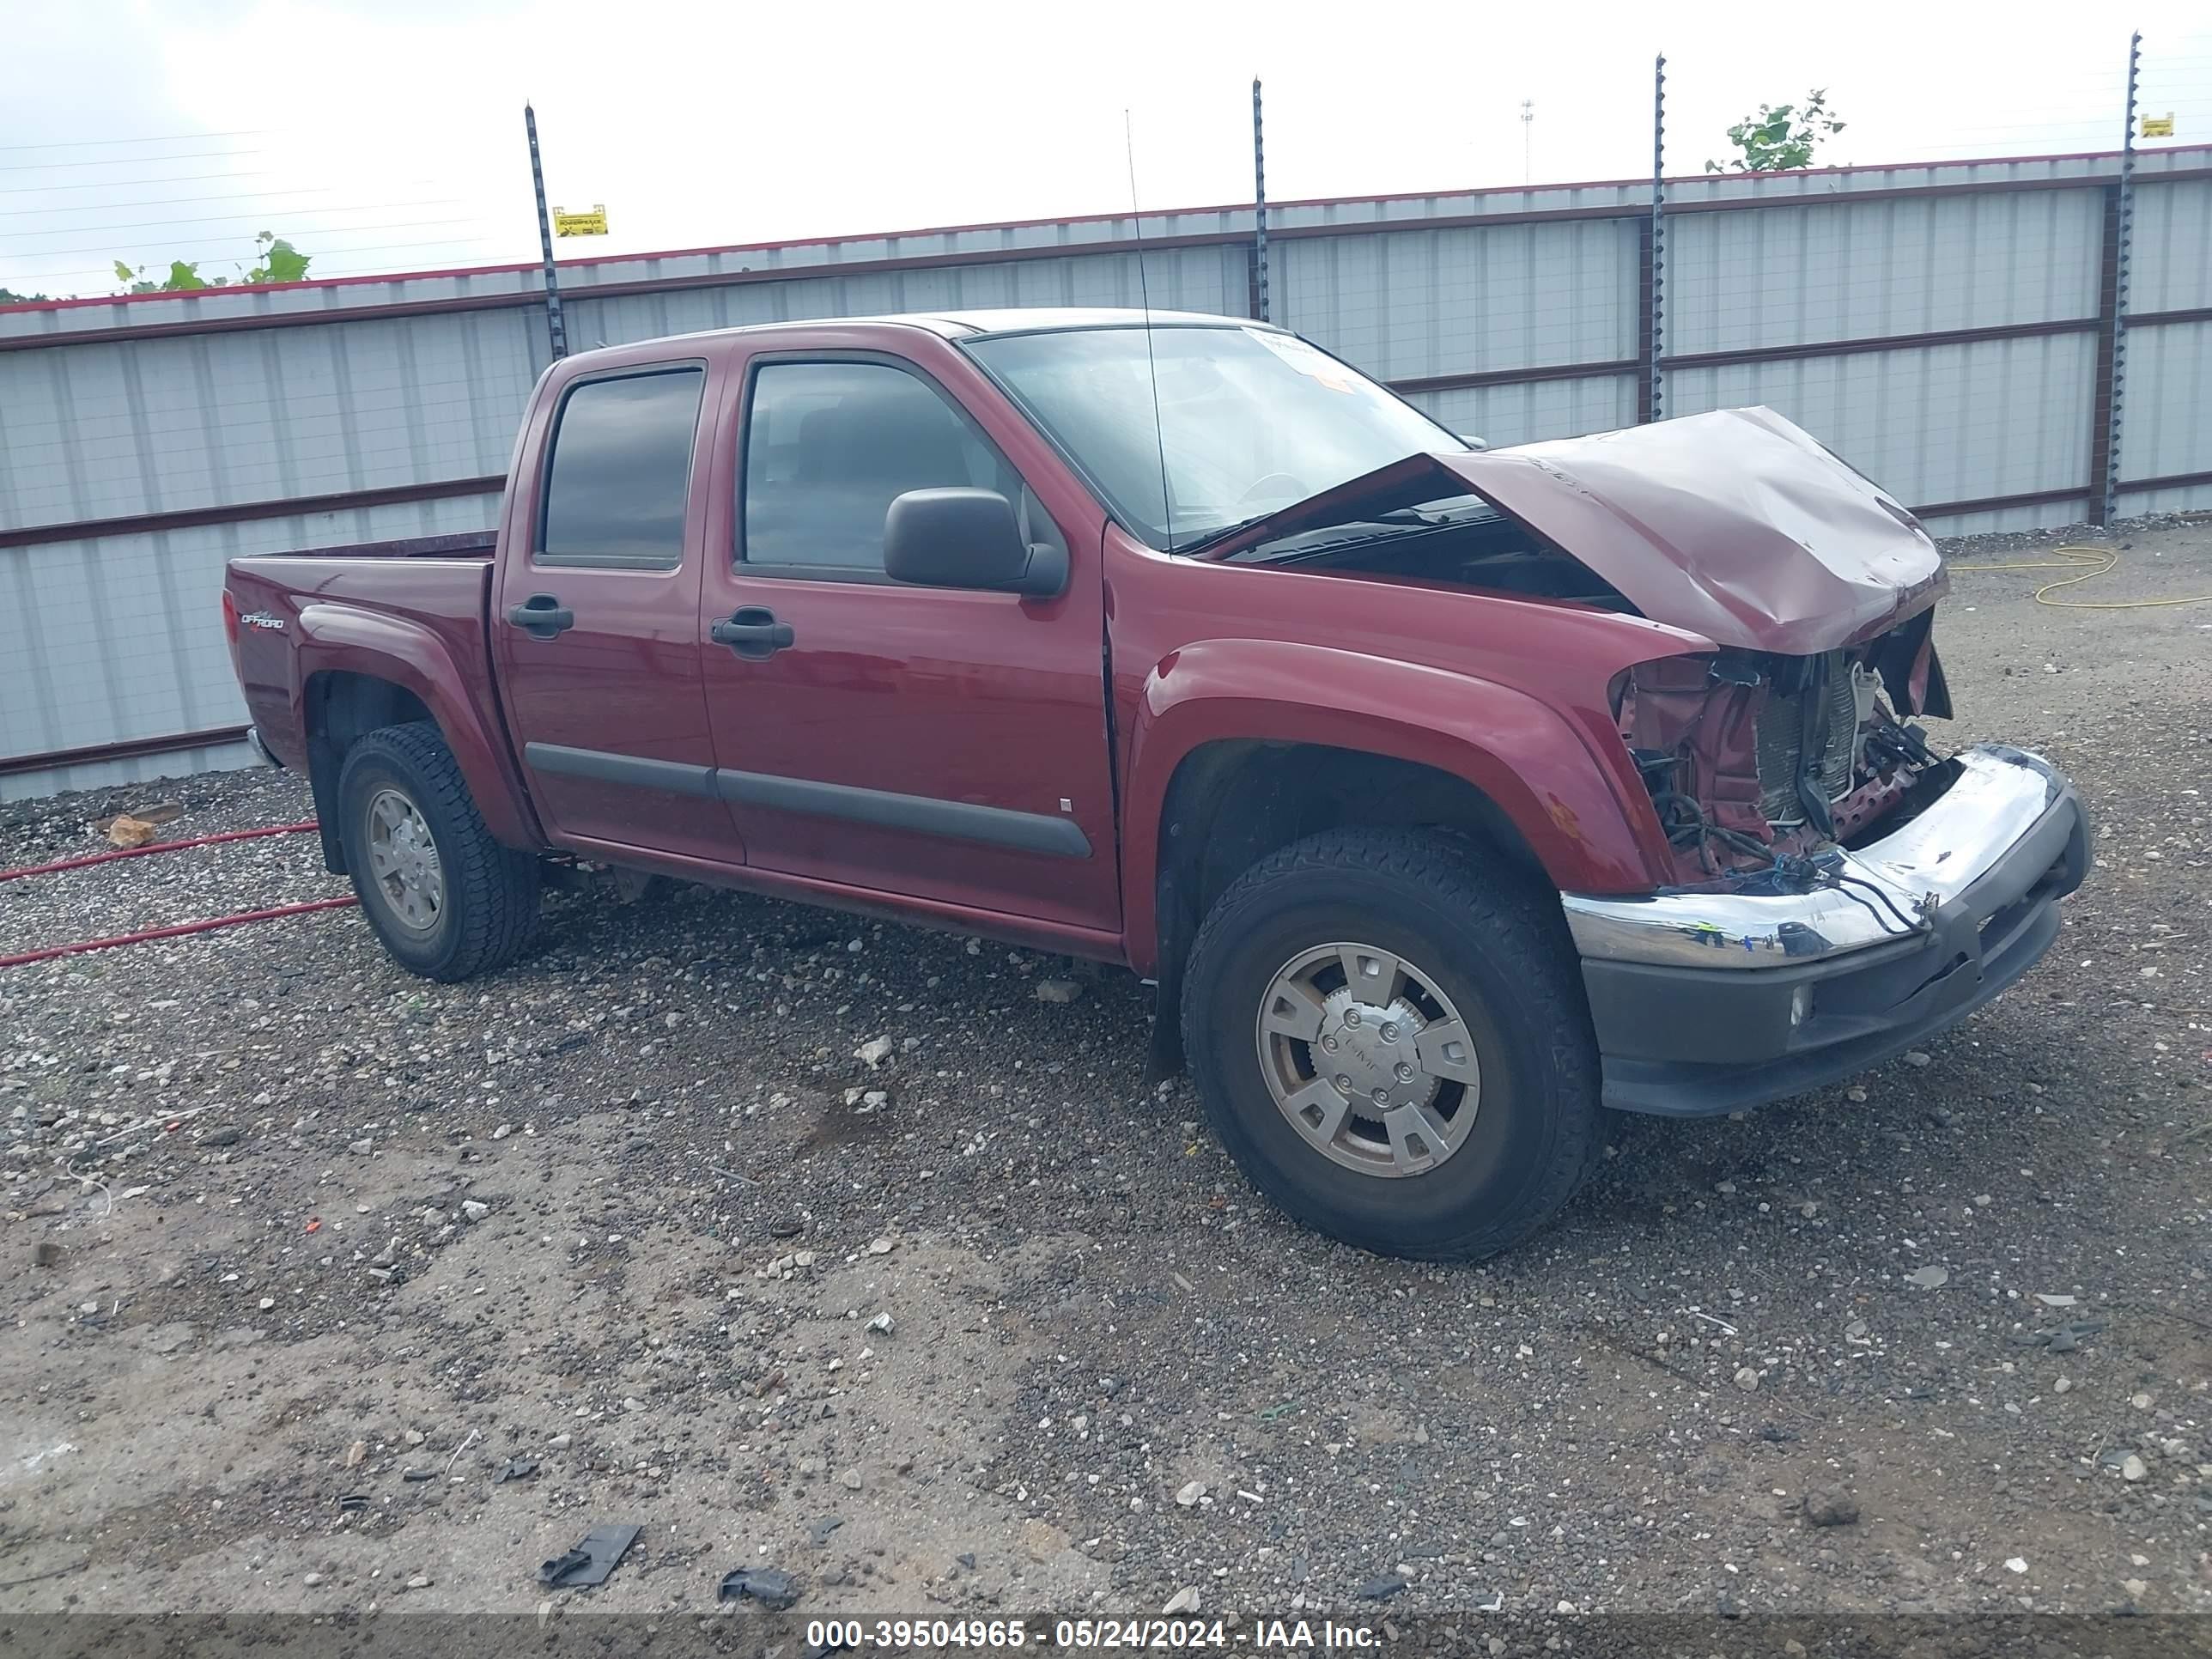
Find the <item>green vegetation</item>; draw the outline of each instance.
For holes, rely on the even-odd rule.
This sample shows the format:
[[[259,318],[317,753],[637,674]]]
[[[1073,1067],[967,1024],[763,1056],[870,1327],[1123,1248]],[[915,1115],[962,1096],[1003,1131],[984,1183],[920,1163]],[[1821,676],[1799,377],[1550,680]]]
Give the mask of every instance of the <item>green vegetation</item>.
[[[1818,143],[1844,130],[1845,123],[1835,118],[1826,105],[1825,90],[1810,91],[1802,105],[1760,106],[1758,112],[1727,130],[1727,137],[1741,153],[1724,163],[1708,160],[1706,172],[1767,172],[1808,167]]]
[[[123,292],[131,295],[182,292],[231,286],[296,283],[306,279],[313,256],[302,254],[288,240],[264,230],[255,236],[255,264],[250,269],[241,268],[235,283],[230,277],[203,277],[198,261],[172,260],[165,275],[149,276],[147,267],[133,268],[119,259],[113,266],[117,280],[125,285]]]

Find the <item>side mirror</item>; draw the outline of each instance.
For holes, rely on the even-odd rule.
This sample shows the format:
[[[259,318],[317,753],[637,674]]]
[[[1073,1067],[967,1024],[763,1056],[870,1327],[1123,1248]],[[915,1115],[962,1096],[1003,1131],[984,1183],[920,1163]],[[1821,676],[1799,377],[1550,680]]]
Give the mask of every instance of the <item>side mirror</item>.
[[[1485,438],[1474,434],[1461,433],[1455,434],[1474,451],[1486,451],[1489,447]]]
[[[999,492],[967,486],[908,490],[893,500],[886,514],[884,567],[893,580],[917,585],[1012,592],[1035,597],[1054,597],[1065,589],[1068,574],[1066,556],[1055,545],[1025,544],[1012,503]]]

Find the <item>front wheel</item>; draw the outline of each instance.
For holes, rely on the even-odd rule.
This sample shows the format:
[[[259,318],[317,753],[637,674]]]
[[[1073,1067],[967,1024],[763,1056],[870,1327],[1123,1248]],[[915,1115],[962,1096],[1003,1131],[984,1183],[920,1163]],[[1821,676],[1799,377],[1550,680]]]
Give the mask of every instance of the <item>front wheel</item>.
[[[346,863],[365,915],[389,954],[410,972],[448,983],[503,968],[518,957],[534,930],[540,892],[538,860],[493,839],[468,793],[453,756],[433,724],[415,722],[370,732],[347,750],[336,794]]]
[[[1254,1183],[1298,1219],[1334,1237],[1381,1254],[1429,1260],[1471,1260],[1504,1249],[1543,1225],[1572,1195],[1601,1149],[1595,1050],[1574,956],[1555,911],[1512,878],[1486,871],[1472,850],[1448,837],[1410,830],[1327,831],[1275,853],[1238,878],[1213,908],[1192,949],[1182,998],[1185,1043],[1208,1120]]]

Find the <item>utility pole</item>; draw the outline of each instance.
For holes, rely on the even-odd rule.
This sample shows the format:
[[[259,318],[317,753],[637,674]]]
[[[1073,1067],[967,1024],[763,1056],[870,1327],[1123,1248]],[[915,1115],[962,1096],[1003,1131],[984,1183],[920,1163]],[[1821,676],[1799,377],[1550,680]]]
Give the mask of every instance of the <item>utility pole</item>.
[[[2106,390],[2108,422],[2103,477],[2094,481],[2100,490],[2100,523],[2109,525],[2116,517],[2121,459],[2128,307],[2132,236],[2132,185],[2136,155],[2141,34],[2131,34],[2128,59],[2124,124],[2119,175],[2115,195],[2115,230],[2112,282],[2109,386]]]
[[[1255,76],[1252,87],[1252,118],[1255,210],[1255,307],[1258,320],[1271,321],[1262,130],[1262,90],[1261,80]]]
[[[1664,220],[1664,114],[1665,58],[1662,53],[1655,58],[1654,78],[1653,165],[1650,217],[1650,276],[1647,298],[1648,356],[1645,418],[1656,422],[1664,417],[1663,373],[1661,366],[1664,347],[1665,229]]]
[[[550,356],[556,361],[568,355],[568,345],[558,282],[534,108],[526,103],[526,125],[541,247]]]

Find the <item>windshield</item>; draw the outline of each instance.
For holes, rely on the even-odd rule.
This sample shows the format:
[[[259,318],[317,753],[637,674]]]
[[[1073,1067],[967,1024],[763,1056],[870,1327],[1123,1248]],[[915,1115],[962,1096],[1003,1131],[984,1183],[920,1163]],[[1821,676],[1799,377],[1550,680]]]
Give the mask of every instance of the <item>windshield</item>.
[[[965,347],[1011,393],[1100,491],[1115,514],[1157,548],[1180,550],[1413,453],[1463,451],[1468,446],[1383,388],[1296,337],[1251,326],[1130,325],[978,337]]]

